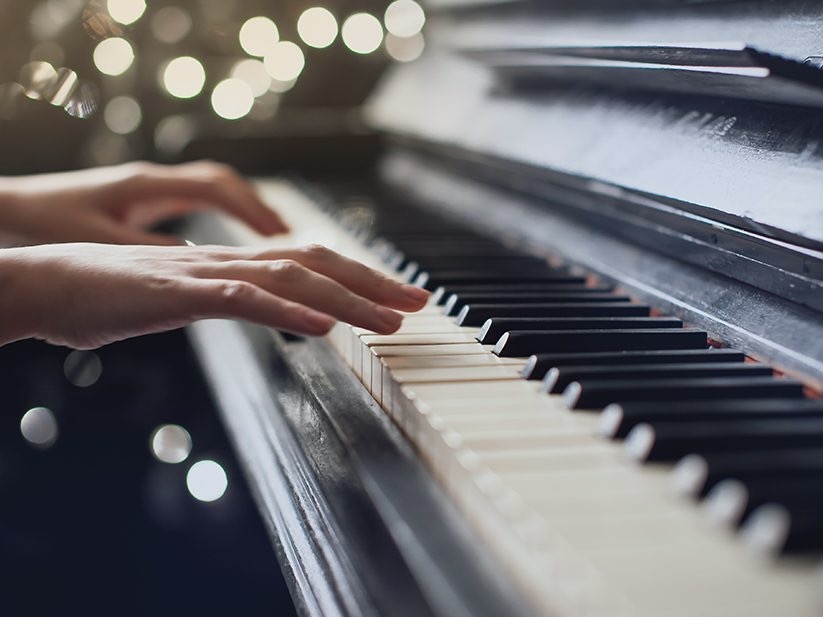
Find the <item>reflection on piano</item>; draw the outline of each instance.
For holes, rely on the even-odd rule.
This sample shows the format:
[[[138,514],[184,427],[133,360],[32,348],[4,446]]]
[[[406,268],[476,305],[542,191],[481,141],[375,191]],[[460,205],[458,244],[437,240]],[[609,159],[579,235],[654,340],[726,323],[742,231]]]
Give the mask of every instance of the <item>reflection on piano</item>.
[[[823,356],[823,176],[821,141],[823,14],[814,2],[745,2],[477,3],[440,0],[430,21],[430,48],[419,62],[393,70],[372,101],[368,116],[389,138],[376,179],[261,182],[261,189],[295,229],[289,241],[322,243],[433,291],[429,307],[407,318],[398,334],[382,336],[340,324],[326,340],[299,340],[228,322],[201,322],[190,330],[281,556],[298,608],[306,614],[443,615],[814,615],[823,612],[821,556],[823,549]],[[196,241],[267,242],[222,219],[194,220],[188,232]]]

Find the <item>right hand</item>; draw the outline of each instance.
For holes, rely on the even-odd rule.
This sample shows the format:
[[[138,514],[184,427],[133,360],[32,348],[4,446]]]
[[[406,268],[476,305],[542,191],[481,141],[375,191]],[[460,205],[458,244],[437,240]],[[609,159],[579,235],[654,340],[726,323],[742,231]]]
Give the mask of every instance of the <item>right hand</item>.
[[[0,343],[31,337],[79,349],[88,349],[137,335],[173,329],[205,318],[236,318],[300,334],[319,335],[327,333],[338,319],[383,334],[398,330],[403,316],[392,309],[415,312],[425,305],[428,292],[400,283],[356,262],[317,245],[295,250],[269,250],[207,246],[193,247],[122,246],[95,244],[59,244],[0,250]]]

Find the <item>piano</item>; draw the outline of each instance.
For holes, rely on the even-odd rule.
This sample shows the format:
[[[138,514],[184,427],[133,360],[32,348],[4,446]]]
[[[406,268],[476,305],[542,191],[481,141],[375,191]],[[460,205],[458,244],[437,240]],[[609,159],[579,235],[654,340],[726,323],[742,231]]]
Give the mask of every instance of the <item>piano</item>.
[[[393,335],[380,336],[340,323],[326,339],[304,339],[228,321],[203,321],[188,329],[302,615],[512,616],[817,615],[823,614],[823,210],[823,17],[819,3],[804,0],[672,1],[429,0],[425,52],[419,60],[391,68],[369,101],[364,116],[385,142],[375,167],[341,176],[260,178],[260,191],[293,227],[289,238],[261,239],[233,222],[207,214],[188,222],[186,232],[193,241],[241,244],[321,243],[433,291],[431,303]]]

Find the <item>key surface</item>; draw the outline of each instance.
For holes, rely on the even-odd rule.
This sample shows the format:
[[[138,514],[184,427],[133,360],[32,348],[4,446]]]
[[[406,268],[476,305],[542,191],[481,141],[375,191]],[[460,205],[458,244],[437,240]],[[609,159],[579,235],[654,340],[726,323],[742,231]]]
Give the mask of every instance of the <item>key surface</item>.
[[[767,503],[778,503],[792,512],[814,504],[823,504],[823,476],[809,477],[728,479],[720,482],[709,492],[703,506],[707,514],[714,522],[730,528],[739,526],[754,509]]]
[[[631,299],[627,296],[598,292],[584,288],[575,292],[555,291],[532,293],[503,292],[490,294],[480,293],[472,293],[452,294],[444,304],[444,311],[446,315],[458,316],[466,305],[495,303],[500,305],[511,304],[519,305],[524,304],[579,303],[629,303]]]
[[[771,451],[767,453],[757,452],[688,455],[679,461],[672,472],[671,483],[673,491],[682,497],[696,498],[705,496],[719,481],[727,479],[741,479],[763,477],[814,477],[823,478],[823,445],[816,448]]]
[[[673,462],[689,454],[729,452],[783,450],[793,448],[818,447],[823,441],[823,419],[798,419],[794,420],[756,420],[736,422],[698,423],[660,423],[654,426],[643,424],[636,426],[627,436],[626,451],[630,458],[639,462],[662,461]]]
[[[490,318],[525,317],[541,318],[560,317],[640,317],[649,316],[651,310],[648,306],[626,302],[614,303],[563,303],[531,304],[501,304],[495,303],[466,305],[455,318],[458,325],[480,327]]]
[[[742,377],[710,378],[614,380],[592,380],[571,382],[562,395],[570,409],[600,409],[611,403],[650,401],[667,401],[713,399],[758,398],[803,398],[803,384],[794,380],[769,377]]]
[[[478,284],[469,284],[441,286],[434,290],[432,295],[433,301],[437,304],[444,304],[452,293],[478,293],[515,292],[519,293],[530,292],[569,291],[576,291],[580,289],[595,289],[602,293],[607,293],[613,291],[613,285],[597,285],[587,286],[585,277],[567,276],[569,277],[558,277],[551,281],[540,283],[516,283]]]
[[[553,368],[547,373],[542,383],[542,389],[549,393],[562,393],[570,383],[577,381],[600,380],[609,381],[632,380],[675,379],[713,377],[734,377],[771,376],[775,373],[772,368],[765,365],[749,363],[731,364],[727,363],[673,364],[659,365],[651,364],[608,367],[594,366],[574,366]]]
[[[467,271],[449,271],[439,272],[434,275],[422,273],[415,278],[413,283],[433,292],[438,287],[453,284],[462,284],[485,283],[491,284],[502,283],[542,283],[560,279],[566,279],[567,275],[559,273],[546,273],[522,274],[512,273],[506,274],[484,273],[471,270]]]
[[[675,401],[661,402],[642,402],[614,403],[607,406],[601,414],[599,431],[602,435],[612,438],[624,438],[634,426],[643,423],[654,425],[659,422],[686,422],[727,421],[765,419],[785,419],[823,417],[823,401],[808,399],[793,399],[736,399]]]
[[[592,329],[596,330],[619,329],[643,329],[682,328],[683,324],[680,320],[669,318],[643,317],[633,318],[616,318],[612,317],[598,318],[575,318],[561,317],[559,318],[491,318],[484,323],[477,337],[478,341],[484,344],[495,344],[505,332],[523,330],[537,330],[541,331],[556,330],[579,330]]]
[[[702,349],[692,350],[659,350],[581,353],[558,353],[536,354],[529,357],[523,373],[524,378],[531,380],[543,379],[550,368],[570,366],[616,366],[640,364],[704,363],[733,363],[745,361],[745,355],[739,351],[711,348],[707,350]]]
[[[765,504],[753,512],[748,518],[742,531],[743,538],[749,547],[755,552],[769,556],[773,556],[785,552],[819,551],[823,546],[823,509],[819,505],[793,511],[779,504]]]
[[[642,350],[647,349],[705,349],[709,346],[707,333],[701,330],[685,329],[641,330],[626,330],[533,331],[515,331],[505,333],[495,345],[494,353],[503,357],[526,357],[536,353],[553,352],[557,353]]]

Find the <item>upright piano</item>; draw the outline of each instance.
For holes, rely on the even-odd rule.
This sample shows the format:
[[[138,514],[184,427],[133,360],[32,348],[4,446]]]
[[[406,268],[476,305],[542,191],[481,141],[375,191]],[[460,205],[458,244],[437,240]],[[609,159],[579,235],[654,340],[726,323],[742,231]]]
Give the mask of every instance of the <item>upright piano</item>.
[[[823,7],[810,0],[693,1],[430,0],[424,56],[389,71],[367,105],[366,119],[386,140],[376,168],[343,178],[262,178],[259,189],[293,226],[291,237],[270,241],[216,216],[201,216],[186,229],[193,241],[250,244],[319,242],[433,291],[431,303],[393,335],[380,336],[341,324],[325,339],[302,339],[235,322],[203,321],[189,329],[302,615],[512,616],[524,615],[821,615],[823,609],[823,216]]]

